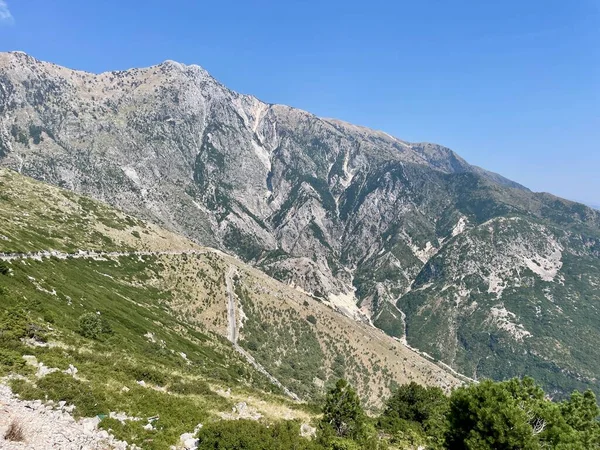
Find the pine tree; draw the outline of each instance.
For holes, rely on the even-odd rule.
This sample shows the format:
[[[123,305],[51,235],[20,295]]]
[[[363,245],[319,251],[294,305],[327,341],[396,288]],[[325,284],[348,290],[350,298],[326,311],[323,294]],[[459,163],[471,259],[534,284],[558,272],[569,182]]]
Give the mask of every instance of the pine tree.
[[[540,406],[544,404],[544,392],[530,379],[514,380],[496,383],[489,380],[454,391],[451,397],[449,414],[450,428],[447,435],[446,446],[450,450],[535,450],[540,448],[538,434],[543,432],[546,424]]]
[[[379,426],[392,434],[399,432],[403,433],[411,430],[420,430],[421,433],[429,436],[429,446],[437,448],[442,446],[447,425],[446,415],[449,407],[449,399],[439,387],[425,387],[413,382],[400,386],[386,402],[384,411],[379,420]]]
[[[356,392],[346,380],[340,378],[332,390],[327,394],[326,401],[323,411],[323,417],[321,423],[321,428],[330,428],[337,437],[346,438],[357,440],[364,438],[365,430],[365,414],[358,396]]]

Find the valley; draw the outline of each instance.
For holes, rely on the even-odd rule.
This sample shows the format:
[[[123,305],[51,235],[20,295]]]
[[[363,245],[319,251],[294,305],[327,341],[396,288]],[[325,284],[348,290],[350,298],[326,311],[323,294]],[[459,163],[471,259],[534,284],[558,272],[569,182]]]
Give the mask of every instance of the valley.
[[[440,366],[425,359],[378,330],[346,317],[322,302],[278,281],[222,252],[201,246],[166,230],[134,218],[104,204],[28,178],[6,169],[0,169],[0,218],[2,224],[0,246],[0,375],[22,401],[67,399],[76,418],[103,417],[97,424],[114,438],[142,448],[164,448],[178,443],[181,436],[192,432],[200,424],[250,417],[268,421],[295,420],[308,426],[319,416],[313,405],[341,375],[353,381],[368,408],[379,409],[393,387],[410,380],[450,389],[462,382]],[[99,328],[90,328],[89,322],[99,324]]]
[[[0,53],[0,164],[22,174],[105,202],[139,219],[155,223],[180,236],[177,243],[217,249],[286,284],[308,294],[308,301],[328,305],[370,329],[370,324],[473,379],[503,379],[532,373],[552,395],[560,398],[574,389],[592,388],[598,394],[600,363],[596,350],[599,334],[600,215],[597,210],[544,193],[536,193],[502,176],[469,164],[452,150],[437,144],[408,142],[377,131],[281,105],[269,104],[227,88],[198,66],[166,61],[156,66],[96,74],[72,70],[18,52]],[[98,239],[87,239],[75,226],[59,231],[65,237],[74,233],[73,245],[63,241],[66,251],[88,250],[111,251],[110,219],[105,220],[93,231]],[[119,233],[116,252],[139,245],[132,233]],[[265,305],[281,305],[276,296],[269,299],[249,320],[271,322]],[[248,324],[246,328],[256,339],[247,342],[261,358],[257,339],[266,333]],[[33,248],[24,238],[13,251],[49,250],[48,244]],[[244,283],[237,294],[261,303],[262,293],[253,294]],[[227,326],[220,315],[211,327],[222,335]],[[164,251],[172,251],[169,241],[152,240]],[[44,236],[46,244],[58,240]],[[289,313],[304,315],[294,307]]]

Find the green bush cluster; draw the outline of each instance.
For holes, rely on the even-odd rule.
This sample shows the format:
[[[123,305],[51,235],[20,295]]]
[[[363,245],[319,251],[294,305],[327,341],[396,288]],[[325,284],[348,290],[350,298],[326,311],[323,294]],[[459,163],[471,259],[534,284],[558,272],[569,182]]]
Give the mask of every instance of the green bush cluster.
[[[22,307],[11,307],[0,311],[0,376],[11,372],[22,373],[26,366],[22,356],[25,348],[21,339],[32,338],[41,342],[45,341],[46,337],[44,328],[31,319],[30,314]],[[4,300],[0,294],[0,303]]]
[[[389,448],[416,448],[420,446],[430,449],[465,450],[537,450],[546,449],[569,450],[600,450],[600,424],[598,417],[600,413],[595,396],[591,391],[573,393],[569,400],[558,403],[550,401],[530,377],[500,382],[486,381],[457,389],[448,397],[440,388],[419,386],[416,382],[401,386],[386,402],[383,412],[376,418],[368,418],[354,389],[341,378],[327,395],[315,438],[310,440],[299,437],[299,425],[295,422],[285,421],[270,425],[249,421],[230,422],[224,421],[210,423],[199,432],[199,449],[252,449],[377,450]]]
[[[320,449],[321,447],[307,439],[300,437],[300,425],[293,421],[283,421],[270,426],[252,420],[240,420],[238,421],[219,421],[208,424],[201,429],[198,435],[198,450],[230,450],[234,449],[253,450],[285,450],[294,449],[301,450]]]
[[[535,450],[549,448],[563,450],[600,449],[600,424],[598,417],[600,413],[595,396],[591,391],[573,393],[569,399],[559,403],[549,400],[541,389],[530,377],[499,382],[488,380],[457,389],[448,397],[437,388],[428,388],[413,384],[401,386],[386,403],[386,408],[377,421],[378,427],[387,434],[387,441],[401,447],[421,445],[434,449],[465,450]]]
[[[25,362],[20,352],[15,351],[10,349],[4,348],[0,348],[0,376],[7,374],[10,372],[17,372],[25,367]]]
[[[205,382],[200,380],[196,380],[192,381],[179,378],[169,384],[168,388],[169,392],[170,392],[182,395],[214,395],[209,385]]]
[[[86,338],[97,339],[112,334],[113,332],[112,328],[109,322],[98,314],[89,312],[84,314],[79,317],[79,333]]]
[[[10,273],[10,269],[7,263],[3,261],[0,261],[0,275],[7,275]]]
[[[201,429],[197,436],[199,441],[198,450],[218,449],[271,450],[297,449],[302,450],[376,450],[385,448],[385,443],[379,440],[372,422],[365,413],[358,396],[350,384],[341,378],[327,395],[323,409],[323,415],[318,424],[317,436],[313,439],[300,437],[300,424],[295,421],[281,421],[271,425],[249,420],[212,422]]]
[[[425,387],[413,382],[409,384],[401,385],[387,401],[383,412],[377,422],[378,428],[391,434],[393,443],[408,445],[426,445],[433,448],[440,447],[444,440],[444,434],[447,427],[447,415],[449,408],[449,399],[439,387]]]
[[[14,307],[0,311],[0,343],[3,346],[8,346],[11,344],[18,343],[20,339],[24,338],[27,335],[28,319],[26,312],[24,312],[22,308]]]
[[[447,449],[517,450],[515,449],[534,450],[546,448],[570,450],[600,449],[600,423],[597,418],[600,413],[595,396],[591,391],[573,393],[570,399],[557,403],[550,401],[531,377],[522,380],[514,379],[503,382],[495,382],[488,380],[455,391],[451,394],[445,445]]]
[[[64,401],[68,404],[76,405],[75,416],[91,417],[103,413],[107,413],[106,398],[104,394],[101,390],[93,389],[89,383],[75,379],[70,375],[60,372],[54,372],[42,378],[34,385],[24,380],[14,380],[11,386],[14,392],[19,394],[20,398],[27,400],[34,400],[39,399],[56,401],[54,402]]]

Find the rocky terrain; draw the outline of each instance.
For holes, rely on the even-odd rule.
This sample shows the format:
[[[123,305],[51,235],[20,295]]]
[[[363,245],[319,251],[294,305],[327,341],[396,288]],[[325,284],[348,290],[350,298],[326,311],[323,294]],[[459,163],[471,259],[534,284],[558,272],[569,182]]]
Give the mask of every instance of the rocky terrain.
[[[409,143],[383,133],[280,105],[274,105],[228,90],[199,66],[186,66],[170,61],[153,67],[95,75],[63,68],[20,53],[0,53],[0,163],[24,174],[105,201],[139,217],[150,220],[200,243],[227,251],[280,280],[299,288],[356,320],[376,325],[387,333],[438,358],[471,377],[502,377],[532,373],[555,395],[587,385],[597,390],[600,360],[595,349],[600,342],[598,296],[600,214],[593,209],[546,194],[537,194],[496,174],[471,166],[448,148],[428,143]]]
[[[21,417],[21,408],[36,405],[31,414],[38,418],[26,421],[26,435],[31,442],[52,432],[47,425],[55,418],[73,432],[73,440],[93,447],[110,433],[120,440],[146,448],[166,448],[188,433],[183,442],[193,438],[196,426],[219,419],[296,420],[308,427],[316,413],[305,403],[319,401],[327,389],[341,376],[352,381],[367,406],[374,411],[397,385],[412,381],[449,390],[462,382],[444,367],[410,349],[375,328],[350,319],[324,303],[270,277],[243,262],[214,249],[202,247],[180,236],[103,204],[0,167],[0,383],[8,383],[20,397],[19,401],[4,390],[2,394],[11,417]],[[80,418],[103,415],[99,429],[80,436]],[[87,333],[87,321],[97,321],[100,326]],[[66,412],[58,402],[65,401],[71,409]],[[59,446],[63,441],[60,435],[52,436]]]
[[[89,418],[78,421],[73,418],[64,402],[60,405],[44,404],[40,401],[21,401],[13,396],[9,387],[0,384],[0,448],[7,450],[23,450],[47,448],[68,450],[73,449],[89,450],[114,449],[125,449],[129,447],[126,442],[116,440],[107,431],[96,429],[100,419],[94,418]],[[5,434],[13,423],[21,427],[22,435],[22,440],[12,441],[4,438]]]

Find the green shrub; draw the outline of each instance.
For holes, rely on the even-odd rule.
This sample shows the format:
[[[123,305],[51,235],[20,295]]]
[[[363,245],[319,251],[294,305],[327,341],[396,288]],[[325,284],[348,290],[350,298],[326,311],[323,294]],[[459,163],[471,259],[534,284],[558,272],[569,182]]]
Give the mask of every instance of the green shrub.
[[[45,328],[34,323],[28,323],[26,329],[26,336],[39,342],[46,342],[47,340],[46,334],[47,330]]]
[[[99,315],[91,312],[83,314],[79,318],[79,333],[86,338],[95,339],[99,339],[103,335],[107,335],[112,334],[112,328],[109,322]]]
[[[244,342],[246,346],[249,351],[258,351],[260,345],[256,340],[252,339],[249,340]]]
[[[34,385],[34,384],[23,379],[15,379],[10,381],[10,386],[14,394],[18,395],[20,399],[25,400],[35,400],[44,398],[43,392]]]
[[[179,379],[169,384],[169,391],[173,393],[185,395],[212,395],[213,393],[207,383],[203,381],[198,380],[190,381]]]
[[[352,386],[345,379],[339,379],[336,384],[335,387],[328,392],[323,412],[323,417],[320,424],[320,428],[333,431],[334,436],[342,438],[361,439],[364,435],[365,419],[366,417],[359,398]]]
[[[444,435],[447,428],[446,414],[449,408],[449,399],[439,387],[425,387],[413,382],[409,384],[401,385],[387,401],[384,411],[378,422],[379,427],[393,434],[399,439],[408,439],[412,441],[418,441],[420,437],[429,436],[429,447],[439,448],[443,445]]]
[[[36,385],[24,380],[12,380],[11,387],[14,393],[24,400],[52,400],[56,402],[63,401],[76,407],[74,414],[78,417],[90,417],[98,414],[107,412],[106,401],[104,393],[93,390],[88,383],[75,379],[71,376],[60,372],[54,372],[37,381]]]
[[[25,362],[20,353],[6,348],[0,348],[0,375],[8,374],[9,373],[18,371],[24,367],[25,367]]]
[[[26,313],[20,308],[12,308],[0,311],[0,344],[5,346],[10,341],[18,341],[22,338],[26,337],[28,333],[28,324],[29,322]]]
[[[105,405],[105,396],[103,393],[94,391],[89,384],[76,379],[69,375],[59,372],[54,372],[37,381],[37,387],[45,394],[46,398],[56,401],[63,401],[76,406],[75,415],[90,417],[98,414],[107,412]]]
[[[138,381],[142,381],[156,385],[160,386],[164,386],[167,382],[167,378],[164,373],[160,371],[150,367],[134,367],[123,370],[132,376]]]
[[[0,261],[0,275],[7,275],[11,272],[10,271],[8,264],[4,261]]]
[[[29,133],[33,140],[33,143],[37,145],[38,144],[43,140],[42,133],[44,130],[41,126],[30,124],[29,129]]]
[[[400,448],[416,448],[423,447],[433,449],[445,448],[436,441],[432,436],[428,436],[422,425],[417,422],[401,419],[397,419],[394,423],[392,428],[388,426],[383,427],[384,431],[391,434],[389,437],[389,442]],[[441,428],[438,430],[434,430],[436,434],[443,436],[445,428]]]
[[[322,448],[315,443],[299,436],[299,423],[290,421],[285,421],[277,423],[268,427],[261,423],[249,420],[240,420],[236,421],[224,421],[214,422],[206,425],[198,432],[198,450],[229,450],[233,449],[256,450],[286,450],[290,449],[305,450],[312,449],[316,450]]]
[[[490,450],[535,450],[543,448],[583,450],[600,448],[600,425],[598,421],[598,409],[594,395],[590,391],[586,394],[574,393],[569,401],[562,404],[557,404],[547,399],[542,389],[530,377],[500,382],[485,380],[477,384],[458,389],[452,393],[448,417],[450,424],[446,442],[447,448],[451,450],[473,449]]]

